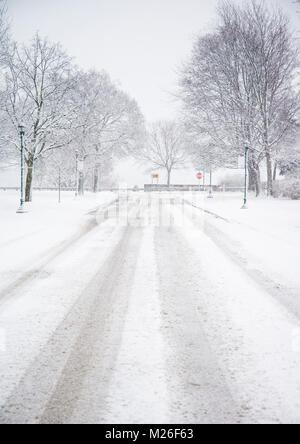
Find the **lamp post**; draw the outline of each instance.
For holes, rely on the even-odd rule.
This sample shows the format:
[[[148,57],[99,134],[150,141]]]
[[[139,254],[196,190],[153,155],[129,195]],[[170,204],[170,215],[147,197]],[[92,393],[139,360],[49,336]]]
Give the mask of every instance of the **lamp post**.
[[[245,175],[244,192],[244,203],[241,209],[248,209],[247,202],[247,189],[248,183],[247,178],[248,180],[248,157],[249,147],[246,146],[245,149]]]
[[[24,206],[25,202],[24,187],[25,172],[24,155],[24,145],[25,127],[23,124],[19,124],[18,128],[20,137],[21,147],[21,183],[20,202],[20,206],[17,211],[18,214],[21,214],[26,213]]]

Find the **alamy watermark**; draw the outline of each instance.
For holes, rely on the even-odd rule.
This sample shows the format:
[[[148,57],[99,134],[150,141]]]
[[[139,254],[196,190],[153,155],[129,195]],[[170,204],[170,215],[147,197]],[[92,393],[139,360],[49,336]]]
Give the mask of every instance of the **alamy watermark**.
[[[155,227],[179,227],[196,224],[198,228],[204,224],[205,214],[204,208],[207,195],[205,192],[199,193],[193,191],[187,192],[137,192],[139,193],[129,192],[125,189],[120,189],[116,200],[108,206],[105,206],[99,209],[96,215],[97,223],[101,224],[105,221],[108,225],[126,227],[146,227],[150,226]]]

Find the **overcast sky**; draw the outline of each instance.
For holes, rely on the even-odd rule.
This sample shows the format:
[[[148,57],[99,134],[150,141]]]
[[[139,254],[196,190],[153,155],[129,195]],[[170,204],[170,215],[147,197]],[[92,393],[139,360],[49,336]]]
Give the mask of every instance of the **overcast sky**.
[[[12,23],[14,37],[20,41],[28,41],[37,30],[54,41],[60,41],[69,54],[76,58],[76,62],[85,69],[94,68],[107,70],[115,80],[118,80],[126,91],[136,98],[149,121],[167,117],[173,114],[176,107],[170,95],[176,84],[176,70],[184,59],[188,58],[195,35],[210,28],[214,23],[217,0],[44,0],[8,0],[9,12]],[[294,0],[278,0],[285,7]]]
[[[215,24],[215,10],[218,0],[8,0],[9,14],[12,24],[13,37],[20,42],[27,42],[37,30],[44,36],[48,36],[52,41],[60,41],[67,52],[74,57],[78,65],[86,69],[94,68],[107,70],[113,79],[118,81],[127,92],[137,100],[148,121],[176,116],[176,105],[170,94],[176,86],[177,75],[176,71],[182,62],[189,56],[194,38],[199,33],[210,29]],[[267,0],[273,5],[278,3],[289,13],[296,10],[292,0]],[[235,0],[240,4],[244,0]]]

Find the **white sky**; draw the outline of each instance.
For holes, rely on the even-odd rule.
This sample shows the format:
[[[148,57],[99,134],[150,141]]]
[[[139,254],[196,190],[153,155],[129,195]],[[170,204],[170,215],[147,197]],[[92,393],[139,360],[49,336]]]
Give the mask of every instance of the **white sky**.
[[[138,101],[140,107],[148,120],[175,117],[177,106],[171,94],[176,86],[177,76],[176,70],[189,55],[195,35],[210,29],[214,25],[217,0],[8,0],[9,15],[12,23],[13,37],[20,42],[28,41],[37,30],[44,36],[48,36],[53,41],[60,41],[67,52],[74,57],[78,65],[86,69],[94,68],[107,70],[113,79],[118,81],[125,90]],[[292,0],[266,0],[273,5],[278,3],[288,12],[296,11]],[[144,177],[138,174],[132,179],[132,172],[124,174],[123,180],[144,182]],[[193,170],[190,182],[194,182]],[[235,0],[240,4],[244,0]]]

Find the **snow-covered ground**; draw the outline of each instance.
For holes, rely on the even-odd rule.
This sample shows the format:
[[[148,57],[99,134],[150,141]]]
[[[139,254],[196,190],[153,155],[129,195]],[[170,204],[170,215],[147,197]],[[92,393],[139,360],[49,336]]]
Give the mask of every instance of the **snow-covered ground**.
[[[18,195],[14,193],[0,193],[1,208],[0,215],[1,236],[0,245],[1,250],[0,267],[0,349],[1,356],[0,371],[2,384],[0,390],[2,402],[22,376],[27,368],[62,320],[94,272],[93,263],[89,263],[89,255],[88,242],[90,234],[96,225],[93,209],[109,204],[117,198],[113,193],[102,193],[98,195],[88,195],[83,199],[75,200],[72,193],[63,193],[61,205],[57,204],[57,195],[53,193],[37,193],[27,214],[16,214]],[[105,229],[101,235],[105,239]]]
[[[212,238],[216,244],[224,250],[243,266],[253,278],[267,286],[269,290],[291,309],[300,316],[300,275],[299,271],[300,255],[300,202],[298,201],[262,198],[258,199],[250,195],[247,210],[241,210],[243,198],[240,193],[215,194],[214,199],[207,199],[205,195],[199,197],[196,193],[186,198],[196,207],[211,213],[206,213],[205,224],[206,233]]]
[[[241,195],[219,195],[209,201],[205,195],[189,194],[99,193],[76,201],[71,194],[64,195],[62,204],[58,206],[54,193],[37,194],[29,214],[16,215],[16,194],[0,194],[1,261],[0,267],[0,423],[283,423],[300,423],[300,281],[297,265],[300,259],[299,246],[300,202],[250,199],[249,210],[240,211]]]

